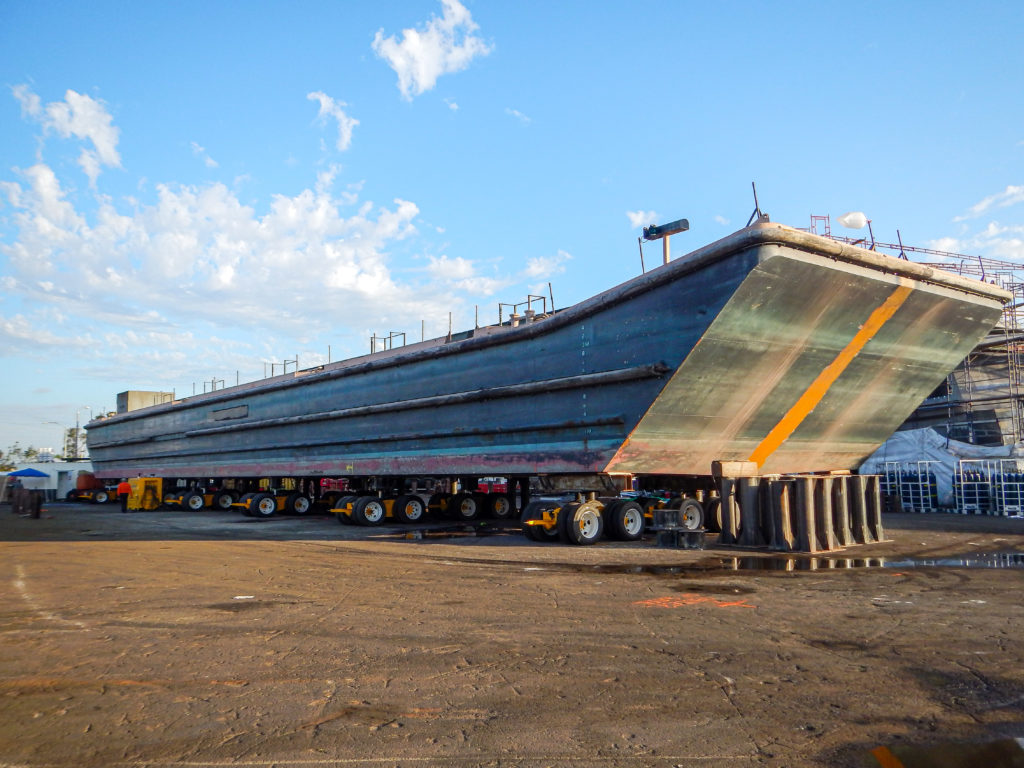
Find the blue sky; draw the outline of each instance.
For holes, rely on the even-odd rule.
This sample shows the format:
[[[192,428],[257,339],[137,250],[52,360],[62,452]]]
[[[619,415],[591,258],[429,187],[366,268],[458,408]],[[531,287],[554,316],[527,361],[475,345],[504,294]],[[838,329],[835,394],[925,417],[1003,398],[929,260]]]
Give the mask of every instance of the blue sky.
[[[772,220],[807,227],[810,215],[865,211],[878,239],[929,247],[1007,259],[1024,260],[1024,100],[1023,5],[1003,2],[954,3],[552,2],[269,2],[83,3],[6,1],[0,4],[0,418],[0,444],[58,445],[60,425],[114,407],[114,395],[128,388],[202,392],[204,381],[259,378],[269,363],[297,357],[304,366],[367,352],[370,334],[440,335],[452,311],[456,329],[497,319],[497,305],[552,288],[561,307],[637,275],[640,226],[686,216],[692,229],[672,240],[677,255],[743,227],[752,211],[751,180]],[[661,256],[656,244],[645,249],[649,265]]]

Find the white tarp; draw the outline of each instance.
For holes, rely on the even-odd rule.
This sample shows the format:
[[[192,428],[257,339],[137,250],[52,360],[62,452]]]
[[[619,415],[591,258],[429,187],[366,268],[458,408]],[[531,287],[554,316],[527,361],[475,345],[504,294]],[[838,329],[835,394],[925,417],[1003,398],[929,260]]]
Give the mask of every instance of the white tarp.
[[[931,428],[897,431],[873,454],[860,467],[860,474],[885,474],[887,462],[895,462],[911,470],[916,469],[917,462],[923,461],[938,462],[927,467],[936,477],[940,506],[949,507],[954,506],[952,479],[960,460],[1011,460],[1024,459],[1024,443],[1006,446],[979,446],[948,439],[943,437]],[[1009,472],[1013,467],[1007,466]]]

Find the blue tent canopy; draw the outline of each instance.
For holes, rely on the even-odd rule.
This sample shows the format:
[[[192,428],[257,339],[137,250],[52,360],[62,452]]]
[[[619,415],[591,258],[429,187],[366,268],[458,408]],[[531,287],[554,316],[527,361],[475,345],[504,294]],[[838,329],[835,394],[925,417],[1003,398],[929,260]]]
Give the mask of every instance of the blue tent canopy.
[[[49,477],[49,474],[33,468],[27,468],[18,470],[8,473],[8,477],[32,477],[36,478],[45,477]]]

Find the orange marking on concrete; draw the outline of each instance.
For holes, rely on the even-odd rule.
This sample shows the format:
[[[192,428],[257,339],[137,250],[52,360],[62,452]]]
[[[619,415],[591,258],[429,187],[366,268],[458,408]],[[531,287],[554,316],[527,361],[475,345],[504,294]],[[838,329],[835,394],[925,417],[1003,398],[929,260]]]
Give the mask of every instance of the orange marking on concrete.
[[[875,757],[881,768],[905,768],[904,764],[886,747],[881,746],[871,750],[871,754]]]
[[[787,440],[824,397],[829,389],[864,347],[903,304],[912,291],[911,285],[900,284],[881,306],[876,308],[847,345],[826,368],[822,371],[785,415],[759,444],[748,460],[760,466]]]
[[[685,593],[678,596],[669,596],[638,601],[632,604],[651,607],[676,608],[701,604],[712,604],[717,607],[726,608],[730,607],[755,608],[756,606],[747,603],[745,599],[734,601],[725,601],[693,593]]]

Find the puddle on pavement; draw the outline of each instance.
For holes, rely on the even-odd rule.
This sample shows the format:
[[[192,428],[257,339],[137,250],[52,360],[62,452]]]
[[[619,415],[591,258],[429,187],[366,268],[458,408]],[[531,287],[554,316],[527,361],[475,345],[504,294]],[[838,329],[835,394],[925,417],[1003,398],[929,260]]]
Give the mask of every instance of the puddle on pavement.
[[[1007,553],[973,553],[969,555],[938,558],[853,558],[792,556],[736,557],[722,559],[722,569],[738,571],[807,571],[870,568],[887,568],[904,569],[927,568],[1010,569],[1024,568],[1024,553],[1011,552]]]
[[[688,577],[727,572],[800,572],[874,568],[904,570],[927,568],[1012,569],[1024,568],[1024,553],[1010,552],[1006,553],[975,553],[958,557],[936,558],[860,558],[814,557],[803,555],[722,557],[709,556],[683,564],[606,564],[590,565],[577,563],[468,559],[462,561],[523,567],[528,572],[569,572],[576,573],[669,576]]]
[[[909,558],[812,556],[799,554],[723,557],[708,556],[698,561],[677,565],[583,565],[572,563],[521,563],[528,570],[551,570],[616,574],[682,575],[687,573],[717,571],[771,571],[794,572],[872,568],[917,569],[922,568],[1014,569],[1024,568],[1024,552],[995,552],[936,558]],[[486,524],[478,523],[419,528],[398,533],[388,532],[371,538],[417,540],[485,537],[519,531],[518,525]],[[510,561],[502,560],[494,563],[515,564]]]
[[[419,528],[397,532],[387,532],[368,538],[413,540],[467,538],[473,538],[514,533],[522,531],[517,523],[514,527],[503,526],[499,524],[480,523],[478,524],[459,524],[439,527]]]

